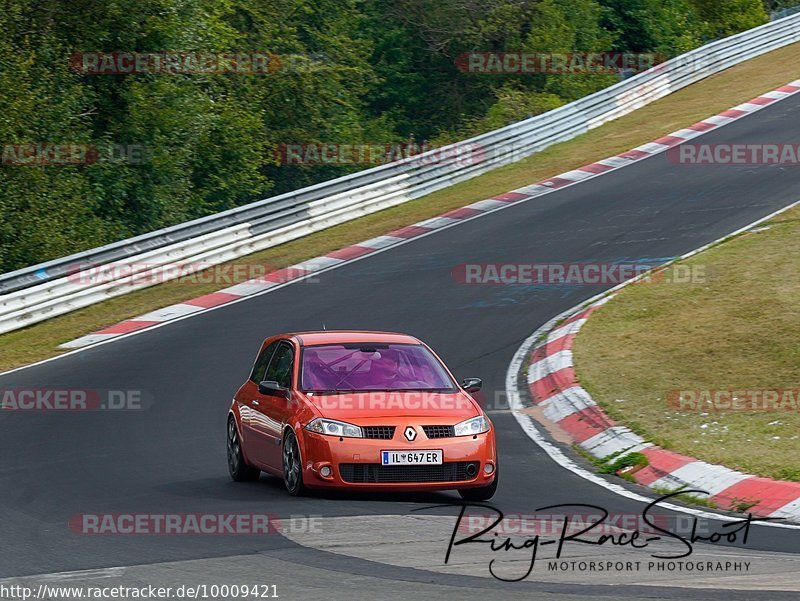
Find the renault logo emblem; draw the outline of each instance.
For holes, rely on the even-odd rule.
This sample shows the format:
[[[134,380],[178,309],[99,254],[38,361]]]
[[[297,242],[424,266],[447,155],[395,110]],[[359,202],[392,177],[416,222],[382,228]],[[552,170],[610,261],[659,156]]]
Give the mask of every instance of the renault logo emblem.
[[[412,427],[411,426],[407,426],[404,431],[404,436],[410,441],[414,441],[417,435],[416,430]]]

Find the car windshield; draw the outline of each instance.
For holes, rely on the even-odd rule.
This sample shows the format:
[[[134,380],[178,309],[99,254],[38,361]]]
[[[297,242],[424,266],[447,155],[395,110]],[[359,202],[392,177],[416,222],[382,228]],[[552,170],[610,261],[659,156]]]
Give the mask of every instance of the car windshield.
[[[405,390],[455,391],[454,383],[441,364],[425,346],[412,344],[358,344],[323,345],[304,347],[302,355],[301,388],[308,392],[390,391]]]

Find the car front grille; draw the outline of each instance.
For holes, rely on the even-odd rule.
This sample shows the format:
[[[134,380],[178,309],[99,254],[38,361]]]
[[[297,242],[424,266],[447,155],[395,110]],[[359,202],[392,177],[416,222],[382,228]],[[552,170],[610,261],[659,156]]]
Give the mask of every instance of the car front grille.
[[[455,437],[454,426],[442,425],[426,425],[421,427],[429,439]]]
[[[366,426],[362,428],[364,438],[375,439],[392,439],[395,431],[395,426]]]
[[[459,482],[474,479],[478,472],[479,462],[452,462],[439,465],[401,465],[385,466],[380,464],[348,463],[338,465],[341,477],[345,482],[354,483],[378,483]],[[473,475],[468,475],[467,470],[473,471]]]

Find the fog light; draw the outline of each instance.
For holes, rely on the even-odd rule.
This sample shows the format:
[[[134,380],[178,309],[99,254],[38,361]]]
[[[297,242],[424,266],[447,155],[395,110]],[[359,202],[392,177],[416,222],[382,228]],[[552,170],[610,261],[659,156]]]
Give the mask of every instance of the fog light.
[[[484,466],[484,473],[488,475],[492,474],[494,471],[494,465],[490,464],[491,463],[486,463]]]
[[[323,466],[320,470],[320,472],[321,476],[326,477],[330,477],[332,473],[332,470],[330,466]]]

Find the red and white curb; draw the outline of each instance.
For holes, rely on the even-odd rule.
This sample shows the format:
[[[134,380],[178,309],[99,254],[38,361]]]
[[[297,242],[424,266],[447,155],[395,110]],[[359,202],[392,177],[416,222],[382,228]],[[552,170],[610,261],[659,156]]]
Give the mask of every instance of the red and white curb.
[[[547,420],[557,425],[574,443],[597,459],[615,459],[636,451],[646,456],[649,465],[630,474],[640,484],[658,490],[696,489],[708,492],[708,500],[727,511],[743,500],[754,505],[747,510],[757,516],[779,518],[800,522],[800,482],[778,481],[741,473],[719,465],[711,464],[658,447],[609,418],[577,380],[572,357],[572,349],[575,336],[590,315],[614,296],[609,295],[596,302],[573,309],[547,324],[534,335],[535,344],[529,352],[530,364],[527,371],[527,381],[531,399]]]
[[[527,378],[531,399],[541,409],[546,419],[555,424],[578,446],[598,459],[617,458],[637,451],[647,457],[649,465],[631,474],[638,483],[658,490],[688,488],[707,491],[711,501],[721,508],[730,509],[740,501],[755,502],[748,511],[755,515],[800,521],[800,483],[780,481],[749,475],[666,450],[652,444],[623,426],[615,424],[579,384],[575,374],[572,352],[574,338],[589,316],[613,296],[608,296],[587,306],[582,306],[565,315],[566,321],[549,324],[537,333],[538,342],[531,350]]]
[[[215,308],[246,297],[268,292],[273,288],[294,281],[305,279],[314,274],[352,261],[420,236],[505,208],[514,203],[529,200],[621,168],[666,151],[670,148],[748,115],[800,91],[800,79],[789,84],[699,122],[631,150],[506,193],[453,210],[446,213],[377,237],[227,288],[135,317],[63,344],[61,348],[81,348]]]

